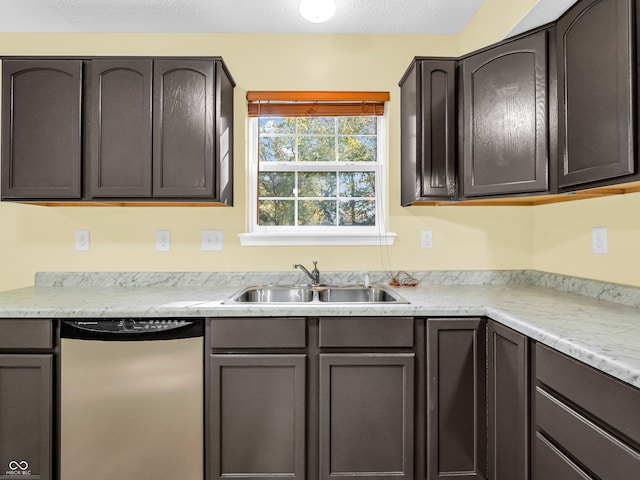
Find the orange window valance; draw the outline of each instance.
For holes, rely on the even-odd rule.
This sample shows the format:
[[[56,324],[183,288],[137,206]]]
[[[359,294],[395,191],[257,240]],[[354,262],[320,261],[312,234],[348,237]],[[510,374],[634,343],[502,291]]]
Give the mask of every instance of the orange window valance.
[[[293,117],[316,116],[380,116],[384,114],[384,103],[390,99],[390,92],[354,92],[344,91],[340,92],[318,91],[247,91],[248,113],[250,117]]]

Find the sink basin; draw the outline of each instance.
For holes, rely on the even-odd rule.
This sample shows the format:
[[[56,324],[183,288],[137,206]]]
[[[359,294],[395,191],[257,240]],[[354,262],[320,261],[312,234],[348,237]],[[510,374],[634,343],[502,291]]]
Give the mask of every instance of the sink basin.
[[[369,287],[359,286],[303,286],[281,285],[264,285],[260,286],[253,286],[242,289],[230,298],[229,303],[266,303],[271,304],[288,303],[309,303],[313,304],[340,303],[408,303],[405,299],[386,286],[380,285],[373,285]]]
[[[287,303],[310,302],[313,300],[314,292],[311,288],[306,287],[280,286],[256,286],[246,288],[233,296],[232,301],[240,303]]]
[[[407,303],[403,298],[391,290],[383,286],[372,286],[368,287],[333,287],[322,289],[318,291],[318,298],[321,302],[344,303],[386,303],[390,302],[403,303]]]

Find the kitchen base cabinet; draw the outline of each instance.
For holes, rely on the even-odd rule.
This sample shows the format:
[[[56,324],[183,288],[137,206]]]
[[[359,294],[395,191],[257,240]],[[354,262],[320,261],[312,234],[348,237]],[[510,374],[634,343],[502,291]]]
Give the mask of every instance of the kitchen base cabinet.
[[[14,479],[53,480],[54,422],[54,326],[51,320],[12,319],[1,319],[0,324],[0,479]]]
[[[211,464],[210,480],[227,478],[242,479],[305,479],[305,426],[306,414],[305,355],[238,355],[213,355],[210,359],[211,391],[209,399],[210,419],[209,441],[209,460]]]
[[[351,476],[370,480],[413,479],[414,364],[415,354],[372,354],[320,354],[319,416],[320,444],[320,480]]]
[[[547,347],[537,344],[535,350],[535,392],[533,414],[533,423],[536,434],[533,455],[533,480],[544,480],[551,478],[562,480],[584,479],[613,480],[638,478],[640,470],[640,414],[640,391],[609,376]]]
[[[485,319],[427,319],[427,392],[426,396],[427,422],[427,479],[432,480],[444,479],[454,476],[458,479],[486,479],[486,450],[485,345]]]
[[[488,402],[488,475],[491,480],[529,480],[529,413],[528,338],[490,319],[488,323],[488,343],[487,347],[488,357],[487,394]]]

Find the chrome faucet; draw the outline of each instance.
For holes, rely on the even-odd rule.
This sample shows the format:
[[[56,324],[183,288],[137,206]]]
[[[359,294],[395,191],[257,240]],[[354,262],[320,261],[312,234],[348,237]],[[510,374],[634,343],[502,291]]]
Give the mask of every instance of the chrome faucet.
[[[294,268],[298,268],[304,272],[311,280],[312,281],[312,285],[316,286],[320,284],[320,273],[318,269],[317,268],[317,263],[318,263],[315,259],[313,262],[314,268],[312,272],[310,272],[301,264],[294,264]]]

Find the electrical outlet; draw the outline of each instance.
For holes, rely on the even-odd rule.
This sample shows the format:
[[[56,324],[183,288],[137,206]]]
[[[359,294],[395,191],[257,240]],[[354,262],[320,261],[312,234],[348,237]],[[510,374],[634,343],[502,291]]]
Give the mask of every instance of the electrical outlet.
[[[201,251],[222,251],[224,242],[224,230],[202,230],[201,245]]]
[[[170,251],[171,247],[171,234],[170,230],[156,230],[156,251],[161,251],[165,252]]]
[[[75,251],[89,251],[90,247],[90,234],[89,230],[76,230],[75,235]]]
[[[607,254],[608,250],[607,227],[592,227],[592,254]]]
[[[430,230],[424,230],[422,231],[421,232],[421,247],[424,249],[429,249],[433,248],[433,238],[432,231]]]

